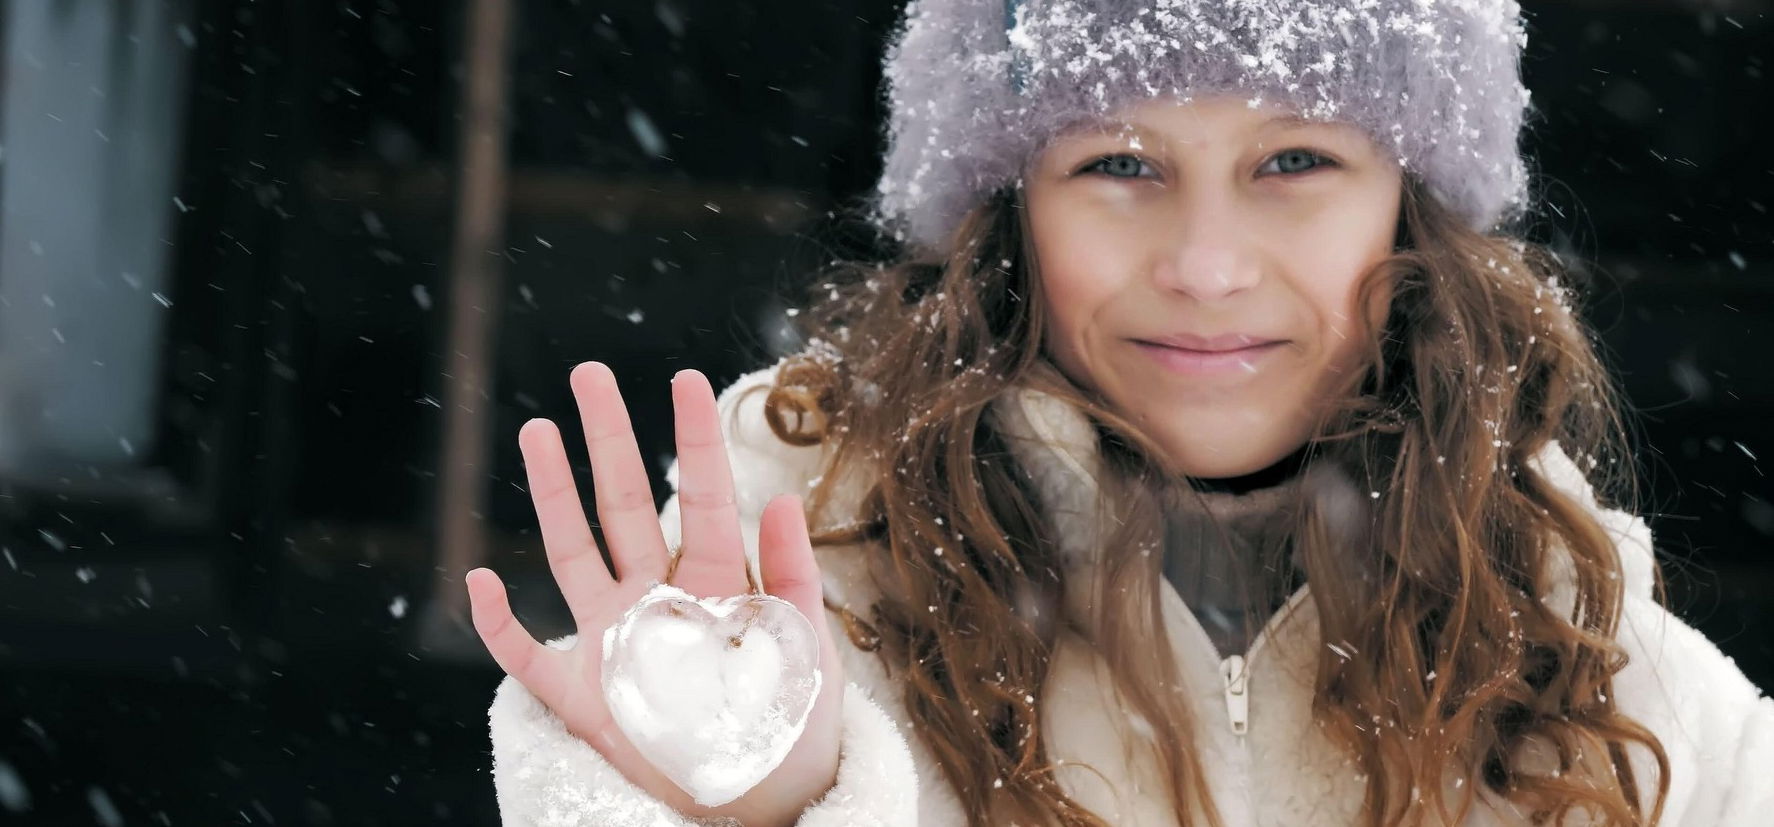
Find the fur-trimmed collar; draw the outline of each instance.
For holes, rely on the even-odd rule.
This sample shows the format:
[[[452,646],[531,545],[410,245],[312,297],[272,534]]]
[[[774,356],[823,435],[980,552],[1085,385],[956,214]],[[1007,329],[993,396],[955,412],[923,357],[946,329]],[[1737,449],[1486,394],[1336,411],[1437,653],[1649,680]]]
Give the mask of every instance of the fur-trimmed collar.
[[[1076,611],[1094,590],[1094,576],[1100,565],[1099,475],[1102,467],[1096,430],[1082,410],[1053,395],[1031,388],[1018,388],[995,402],[990,415],[1032,480],[1062,548],[1069,575],[1082,587],[1068,590],[1079,598],[1069,601],[1073,621],[1089,627],[1090,623]],[[1559,489],[1589,510],[1616,540],[1626,593],[1648,597],[1652,594],[1655,568],[1650,530],[1641,517],[1599,504],[1590,481],[1555,440],[1529,461]],[[1335,498],[1336,512],[1353,516],[1368,507],[1371,497],[1356,490],[1352,482],[1338,474],[1308,471],[1309,496]],[[1562,545],[1555,544],[1547,562],[1551,589],[1541,599],[1567,613],[1575,598],[1575,571]],[[1209,494],[1210,507],[1238,508],[1238,495]],[[1290,603],[1300,601],[1307,589],[1302,589]]]

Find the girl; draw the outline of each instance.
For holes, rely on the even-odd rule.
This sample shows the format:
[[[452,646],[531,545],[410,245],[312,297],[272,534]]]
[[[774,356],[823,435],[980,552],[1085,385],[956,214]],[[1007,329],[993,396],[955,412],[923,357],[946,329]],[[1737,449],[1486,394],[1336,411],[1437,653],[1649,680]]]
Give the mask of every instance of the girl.
[[[468,576],[475,625],[508,677],[491,706],[495,785],[506,824],[687,824],[718,816],[747,825],[1751,825],[1774,814],[1774,707],[1712,643],[1660,606],[1651,533],[1629,508],[1632,473],[1613,391],[1551,254],[1519,240],[1530,180],[1515,144],[1529,103],[1517,71],[1524,35],[1516,3],[1504,0],[1257,2],[1246,0],[914,0],[888,54],[890,146],[872,214],[905,248],[892,266],[857,266],[819,286],[806,351],[741,379],[718,399],[694,371],[673,380],[679,453],[674,496],[654,520],[643,466],[609,370],[590,363],[573,372],[614,573],[601,564],[552,422],[533,420],[519,434],[551,566],[585,638],[536,643],[514,620],[496,575]],[[730,805],[700,807],[647,762],[613,725],[598,682],[602,631],[668,570],[695,596],[741,594],[755,562],[764,586],[817,621],[825,680],[803,733],[779,769]]]

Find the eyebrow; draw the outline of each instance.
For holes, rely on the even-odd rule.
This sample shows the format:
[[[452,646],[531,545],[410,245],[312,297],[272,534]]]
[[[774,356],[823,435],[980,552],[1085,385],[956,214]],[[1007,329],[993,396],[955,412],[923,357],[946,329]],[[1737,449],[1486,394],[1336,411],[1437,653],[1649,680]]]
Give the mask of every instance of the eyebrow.
[[[1288,112],[1275,115],[1252,127],[1249,131],[1253,133],[1279,128],[1314,126],[1336,127],[1337,122],[1311,118],[1297,113]],[[1136,120],[1128,119],[1108,122],[1109,124],[1120,123],[1132,127],[1138,131],[1157,135],[1162,134],[1162,130]]]
[[[1137,138],[1152,141],[1158,144],[1168,144],[1169,140],[1163,130],[1135,119],[1106,119],[1092,124],[1083,124],[1064,133],[1074,138],[1089,137],[1114,137],[1118,127],[1129,128]],[[1293,112],[1284,112],[1270,117],[1249,129],[1246,134],[1257,135],[1280,129],[1316,126],[1326,127],[1338,132],[1337,127],[1346,125],[1334,120],[1315,119]]]
[[[1320,119],[1314,119],[1294,113],[1284,113],[1271,118],[1256,127],[1257,131],[1278,127],[1309,126],[1313,125],[1328,126],[1334,126],[1335,122],[1327,121]]]

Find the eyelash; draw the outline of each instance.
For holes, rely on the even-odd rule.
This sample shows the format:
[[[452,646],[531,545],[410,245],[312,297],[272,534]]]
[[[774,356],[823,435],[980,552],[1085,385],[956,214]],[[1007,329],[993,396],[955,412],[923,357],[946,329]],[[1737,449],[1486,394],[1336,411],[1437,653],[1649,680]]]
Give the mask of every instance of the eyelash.
[[[1316,151],[1296,147],[1284,150],[1273,155],[1264,163],[1265,168],[1271,162],[1291,153],[1302,153],[1310,157],[1316,162],[1312,168],[1294,173],[1277,172],[1281,175],[1303,175],[1314,171],[1322,167],[1334,167],[1339,165],[1334,159]],[[1080,170],[1080,173],[1089,173],[1108,161],[1117,158],[1134,158],[1144,164],[1150,165],[1143,157],[1129,153],[1111,153],[1098,158]],[[1139,176],[1106,176],[1111,178],[1126,179]]]

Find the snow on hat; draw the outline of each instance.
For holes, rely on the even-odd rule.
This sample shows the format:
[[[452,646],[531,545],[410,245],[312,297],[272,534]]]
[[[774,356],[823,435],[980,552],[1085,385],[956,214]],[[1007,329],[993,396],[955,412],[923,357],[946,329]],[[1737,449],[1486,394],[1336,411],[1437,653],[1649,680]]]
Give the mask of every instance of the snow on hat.
[[[1475,230],[1491,231],[1526,212],[1528,172],[1516,145],[1530,98],[1519,77],[1519,57],[1527,39],[1516,0],[911,0],[885,55],[884,76],[890,112],[884,168],[870,206],[872,219],[902,242],[937,249],[963,215],[993,190],[1019,181],[1025,161],[1053,135],[1139,99],[1168,94],[1182,100],[1219,93],[1245,94],[1253,107],[1271,101],[1310,119],[1341,120],[1362,128]]]

